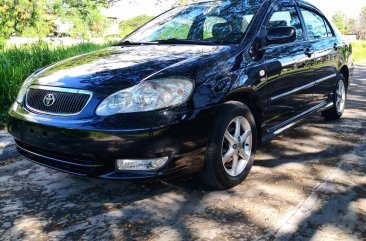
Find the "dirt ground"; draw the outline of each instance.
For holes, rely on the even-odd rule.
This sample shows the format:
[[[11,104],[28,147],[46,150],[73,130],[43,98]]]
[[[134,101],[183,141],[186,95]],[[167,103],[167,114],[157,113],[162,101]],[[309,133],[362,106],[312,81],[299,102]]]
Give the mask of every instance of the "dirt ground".
[[[152,182],[113,182],[76,177],[36,165],[21,158],[11,159],[1,158],[6,153],[4,147],[14,145],[9,137],[4,131],[0,133],[0,240],[211,240],[366,240],[366,66],[357,66],[348,97],[347,109],[342,120],[329,122],[317,115],[312,117],[303,125],[260,148],[254,168],[246,181],[239,186],[227,191],[213,191],[203,185],[195,178],[187,177],[176,180]]]

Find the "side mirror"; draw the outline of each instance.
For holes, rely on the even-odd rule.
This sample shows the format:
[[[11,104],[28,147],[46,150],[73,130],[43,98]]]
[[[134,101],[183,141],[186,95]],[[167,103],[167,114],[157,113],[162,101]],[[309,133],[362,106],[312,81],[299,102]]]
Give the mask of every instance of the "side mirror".
[[[283,44],[290,43],[295,41],[297,36],[296,35],[296,29],[293,27],[289,26],[286,26],[282,27],[275,27],[268,30],[266,40],[267,38],[267,43],[268,45],[277,44]]]

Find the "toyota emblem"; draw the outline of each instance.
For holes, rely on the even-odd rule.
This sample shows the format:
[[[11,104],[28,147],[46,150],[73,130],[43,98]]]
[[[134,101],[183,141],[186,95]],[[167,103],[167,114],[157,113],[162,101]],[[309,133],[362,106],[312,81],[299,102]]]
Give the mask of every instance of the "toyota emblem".
[[[43,102],[43,104],[48,107],[52,106],[52,104],[53,106],[56,100],[55,96],[52,94],[48,94],[44,97]]]

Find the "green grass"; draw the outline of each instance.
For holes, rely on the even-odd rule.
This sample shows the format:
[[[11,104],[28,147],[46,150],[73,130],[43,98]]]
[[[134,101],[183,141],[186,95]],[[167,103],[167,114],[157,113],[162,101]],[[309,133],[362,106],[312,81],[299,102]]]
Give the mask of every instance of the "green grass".
[[[357,41],[352,43],[353,51],[353,60],[355,63],[359,63],[366,64],[366,41]]]
[[[61,47],[53,48],[44,43],[40,43],[34,44],[25,47],[17,48],[11,48],[0,50],[0,128],[4,127],[7,117],[7,111],[12,103],[15,99],[18,91],[24,80],[36,70],[40,68],[63,59],[100,49],[111,44],[101,45],[87,43],[76,45],[69,47]]]

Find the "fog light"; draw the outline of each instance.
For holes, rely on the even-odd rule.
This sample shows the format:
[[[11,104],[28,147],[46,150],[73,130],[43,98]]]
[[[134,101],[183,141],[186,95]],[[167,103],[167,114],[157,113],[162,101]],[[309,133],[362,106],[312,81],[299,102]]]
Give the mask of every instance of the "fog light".
[[[162,158],[150,159],[121,159],[116,161],[116,166],[117,170],[122,171],[153,171],[158,169],[162,167],[168,161],[168,157],[160,157]]]

